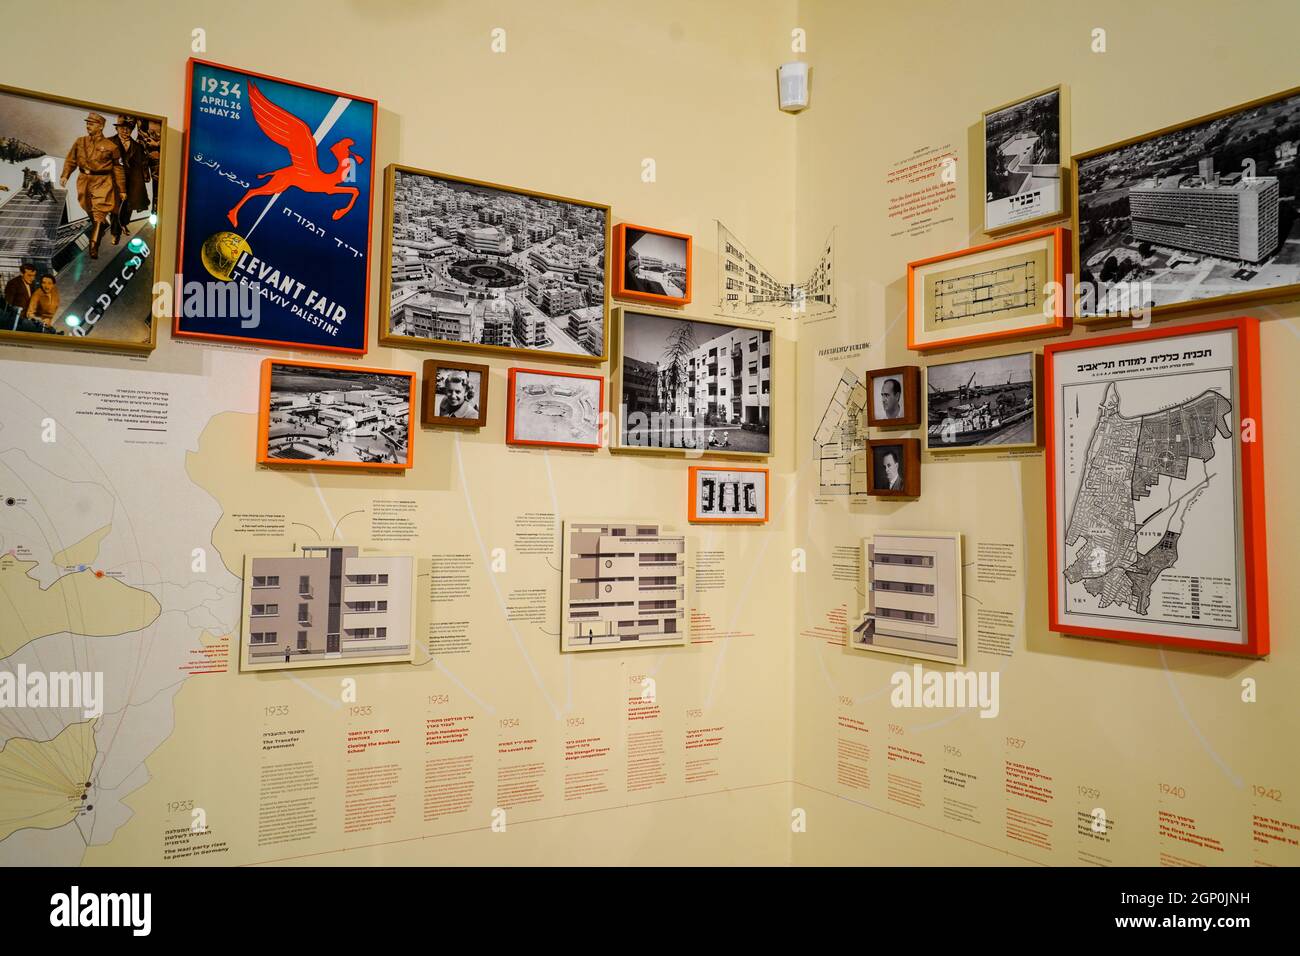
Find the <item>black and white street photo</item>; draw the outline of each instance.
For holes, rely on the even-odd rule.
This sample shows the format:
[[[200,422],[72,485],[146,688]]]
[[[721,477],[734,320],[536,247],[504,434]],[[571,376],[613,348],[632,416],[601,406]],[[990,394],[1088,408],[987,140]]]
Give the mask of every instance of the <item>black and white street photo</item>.
[[[607,207],[523,192],[395,167],[392,173],[388,270],[388,340],[412,339],[598,358],[605,355],[606,287],[609,211]]]
[[[1053,89],[986,113],[984,117],[985,152],[985,228],[991,230],[1059,214],[1063,211],[1061,203],[1061,98],[1060,89]]]
[[[272,363],[268,401],[265,458],[292,461],[365,465],[403,465],[409,460],[409,427],[412,376],[291,363]]]
[[[937,451],[975,447],[988,448],[1024,447],[1037,444],[1036,388],[1035,383],[1036,355],[1032,351],[1016,354],[927,366],[926,372],[927,414],[927,449]]]

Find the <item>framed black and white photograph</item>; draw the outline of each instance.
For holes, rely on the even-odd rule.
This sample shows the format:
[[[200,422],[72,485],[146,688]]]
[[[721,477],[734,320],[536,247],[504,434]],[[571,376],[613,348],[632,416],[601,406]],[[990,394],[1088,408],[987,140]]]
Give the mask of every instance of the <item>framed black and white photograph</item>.
[[[604,406],[604,380],[603,376],[511,367],[508,371],[508,393],[506,440],[508,444],[596,449],[600,447]]]
[[[868,495],[882,497],[918,497],[920,493],[920,440],[912,438],[868,439],[866,449],[868,456]]]
[[[470,428],[480,428],[486,423],[490,369],[486,365],[440,360],[427,360],[424,364],[423,378],[424,388],[421,406],[421,423],[427,426],[431,425]]]
[[[677,453],[700,452],[729,457],[762,457],[771,454],[772,331],[768,328],[629,309],[614,310],[617,333],[613,364],[620,438],[611,451]]]
[[[596,364],[606,359],[606,330],[609,307],[610,209],[605,205],[456,177],[393,164],[387,167],[383,302],[387,302],[380,338],[384,344],[400,347],[432,346],[549,358]]]
[[[919,369],[915,366],[896,366],[868,371],[866,374],[870,399],[867,409],[868,425],[884,429],[917,427],[920,423],[919,384]]]
[[[998,450],[1035,448],[1040,444],[1041,436],[1038,408],[1039,357],[1034,351],[932,365],[926,367],[926,427],[925,446],[927,451]]]
[[[992,109],[983,114],[985,165],[984,231],[990,233],[1040,223],[1066,215],[1062,189],[1063,158],[1067,155],[1068,124],[1065,111],[1063,86],[1056,86]]]
[[[1241,302],[1300,297],[1300,164],[1296,163],[1300,133],[1300,89],[1294,89],[1074,156],[1073,168],[1075,204],[1075,267],[1079,283],[1076,319],[1083,322],[1227,306]]]
[[[613,296],[664,306],[679,306],[690,303],[692,291],[692,239],[690,235],[623,223],[614,227]]]

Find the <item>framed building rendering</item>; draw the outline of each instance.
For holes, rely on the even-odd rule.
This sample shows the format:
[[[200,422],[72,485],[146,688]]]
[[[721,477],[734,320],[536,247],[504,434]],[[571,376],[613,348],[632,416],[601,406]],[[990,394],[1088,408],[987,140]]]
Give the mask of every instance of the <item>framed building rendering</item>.
[[[716,457],[757,458],[771,454],[772,367],[772,330],[762,326],[623,308],[615,310],[615,342],[612,363],[613,390],[618,406],[618,440],[610,446],[612,451],[683,455],[702,452]]]
[[[1111,320],[1149,313],[1156,316],[1199,308],[1225,308],[1245,302],[1300,297],[1300,208],[1300,171],[1295,158],[1300,135],[1300,88],[1296,88],[1074,156],[1072,166],[1078,295],[1075,313],[1080,322]]]
[[[689,470],[689,520],[693,523],[766,523],[769,517],[770,499],[769,471],[765,468],[721,468],[693,465]]]
[[[413,661],[415,618],[415,557],[367,551],[352,545],[316,543],[285,554],[246,556],[244,568],[240,671],[257,671]]]
[[[1066,275],[1068,264],[1068,230],[1058,227],[997,240],[986,244],[909,263],[907,275],[908,315],[908,348],[921,351],[1068,332],[1070,328]]]
[[[660,306],[682,306],[690,303],[692,292],[692,253],[693,241],[691,235],[621,223],[614,227],[612,283],[614,296]]]
[[[926,450],[931,452],[1004,450],[1037,448],[1041,443],[1041,424],[1039,412],[1040,357],[1033,351],[926,366],[925,370]]]
[[[1252,656],[1267,654],[1269,647],[1262,434],[1256,431],[1261,413],[1258,325],[1253,318],[1234,318],[1049,345],[1046,350],[1049,628],[1062,633]]]
[[[379,339],[385,344],[400,347],[457,348],[595,364],[605,361],[609,306],[610,208],[606,205],[473,180],[394,164],[387,168],[382,302],[385,311]]]
[[[1064,87],[1057,85],[984,112],[982,119],[985,159],[984,231],[990,234],[1029,226],[1064,217],[1067,212],[1062,191],[1064,159],[1068,154],[1068,112]]]
[[[110,106],[0,85],[0,118],[3,122],[4,149],[0,164],[0,281],[5,293],[0,309],[0,342],[147,352],[155,348],[157,331],[153,318],[154,285],[161,277],[158,253],[159,227],[170,225],[164,201],[167,119],[129,107]]]
[[[584,520],[566,520],[563,527],[561,651],[579,651],[687,644],[688,633],[687,600],[687,548],[685,535],[668,531],[656,522]]]
[[[852,649],[963,665],[964,659],[962,540],[961,533],[892,531],[879,533],[862,541],[865,606],[857,622],[849,629],[848,646]]]
[[[196,59],[189,60],[177,273],[217,288],[201,296],[178,295],[172,330],[175,336],[360,354],[368,349],[368,315],[374,155],[377,101]]]

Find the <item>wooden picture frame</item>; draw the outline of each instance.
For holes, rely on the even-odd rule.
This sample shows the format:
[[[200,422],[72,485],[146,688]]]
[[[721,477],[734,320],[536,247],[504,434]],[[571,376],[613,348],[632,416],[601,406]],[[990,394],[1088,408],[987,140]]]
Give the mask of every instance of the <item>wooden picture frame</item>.
[[[918,427],[922,420],[920,400],[919,371],[917,366],[907,365],[870,370],[866,372],[867,401],[866,406],[868,425],[882,429],[905,429]],[[899,416],[885,418],[884,393],[878,391],[875,383],[879,379],[893,380],[901,390],[898,394],[902,402]],[[879,402],[881,414],[876,414]]]
[[[604,376],[526,368],[509,368],[508,373],[509,390],[507,409],[506,443],[512,445],[591,449],[600,449],[605,406]],[[592,434],[591,440],[572,441],[561,438],[541,438],[524,436],[524,414],[516,406],[522,395],[526,396],[535,389],[535,405],[546,407],[536,410],[536,414],[552,418],[578,419],[577,424],[570,426],[571,431]],[[597,401],[592,403],[587,395],[575,394],[577,380],[596,384]],[[544,423],[549,431],[561,432],[564,426]],[[543,379],[554,379],[553,383],[538,381]]]
[[[420,409],[421,424],[425,426],[442,426],[471,429],[483,428],[487,419],[491,368],[486,365],[436,359],[428,359],[423,364],[423,379]],[[466,372],[469,396],[477,408],[477,416],[467,417],[459,414],[449,415],[438,415],[439,394],[437,381],[440,372]]]
[[[169,176],[166,117],[143,111],[0,84],[0,106],[9,120],[16,110],[24,114],[68,110],[59,117],[64,138],[42,143],[15,142],[16,158],[0,175],[4,201],[0,211],[14,247],[21,236],[41,230],[44,235],[12,256],[14,261],[0,269],[0,283],[7,291],[0,305],[0,345],[21,343],[59,348],[84,348],[136,354],[150,353],[157,345],[158,322],[153,313],[155,284],[164,278],[159,254],[161,232],[171,227],[167,187]],[[103,133],[116,132],[115,119],[126,114],[143,123],[144,131],[135,139],[148,186],[145,206],[134,210],[122,243],[112,241],[111,217],[103,223],[96,260],[77,246],[77,239],[94,228],[94,211],[82,209],[79,195],[84,174],[73,169],[64,185],[45,179],[38,161],[63,160],[79,137],[86,135],[84,113],[95,112],[105,117]],[[27,314],[44,275],[50,275],[57,300],[48,319]],[[86,220],[87,229],[69,233],[60,223],[74,197]],[[34,200],[35,211],[5,208],[23,193]],[[97,337],[120,323],[137,329],[133,336],[124,329],[120,338]],[[19,287],[27,263],[34,267],[33,283],[25,291]],[[71,272],[71,279],[60,289],[59,275]],[[56,123],[47,116],[38,125],[51,129]],[[53,215],[38,216],[47,202]],[[156,168],[151,155],[155,145],[158,153]],[[52,300],[48,294],[40,300],[48,304]]]
[[[654,305],[669,307],[689,304],[692,299],[693,267],[693,240],[691,235],[656,228],[625,223],[614,225],[611,277],[613,297]],[[684,243],[684,278],[681,284],[682,295],[655,292],[649,289],[634,288],[633,283],[639,281],[636,277],[630,277],[627,259],[629,252],[629,232],[632,246],[646,236],[660,237],[673,243]]]
[[[1139,315],[1150,319],[1192,311],[1233,308],[1249,303],[1300,298],[1300,262],[1277,262],[1286,248],[1300,240],[1300,206],[1295,199],[1300,178],[1293,147],[1300,134],[1300,86],[1074,155],[1071,163],[1073,255],[1077,286],[1073,314],[1083,324],[1113,323]],[[1112,245],[1106,240],[1116,232],[1101,232],[1107,223],[1128,220],[1120,239],[1131,232],[1134,188],[1141,189],[1143,235]],[[1125,270],[1117,278],[1125,280],[1135,256],[1139,278],[1134,300],[1134,282],[1101,280],[1111,257]],[[1228,139],[1238,120],[1247,125],[1253,139],[1266,139],[1246,152]],[[1153,152],[1161,163],[1128,175],[1125,166]],[[1217,287],[1231,291],[1194,298],[1178,298],[1182,293]],[[1290,229],[1283,235],[1282,199],[1290,196]],[[1269,271],[1278,273],[1273,284],[1245,287]],[[1186,287],[1149,280],[1184,275]],[[1099,183],[1112,202],[1103,208],[1093,187]],[[1235,234],[1237,256],[1218,246]],[[1223,198],[1235,198],[1235,214],[1224,212]],[[1200,201],[1208,185],[1217,194],[1215,200]],[[1120,188],[1127,192],[1122,205],[1113,201]],[[1286,115],[1292,120],[1285,128],[1274,125]],[[1116,307],[1100,310],[1103,297]],[[1206,155],[1204,143],[1215,143]],[[1163,183],[1151,178],[1165,173]],[[1214,245],[1217,251],[1194,246]],[[1166,139],[1167,149],[1155,146]]]
[[[611,384],[619,410],[617,434],[610,439],[610,452],[681,457],[696,455],[732,460],[769,458],[772,453],[773,363],[774,329],[765,325],[718,318],[703,318],[629,307],[615,308]],[[707,387],[695,390],[695,414],[690,416],[690,381],[709,377],[707,359],[725,345],[713,345],[725,337],[732,338],[727,354],[733,371],[725,407],[721,393],[709,403]],[[658,370],[665,360],[678,369],[677,397],[671,398]],[[736,376],[735,347],[740,349],[739,380]],[[719,409],[726,415],[726,422],[717,421]],[[740,395],[731,394],[739,381]],[[712,336],[699,344],[697,337]],[[629,331],[629,322],[640,327]]]
[[[257,462],[272,466],[348,469],[406,470],[413,466],[414,454],[416,383],[415,372],[269,358],[262,361],[257,442]],[[343,392],[373,392],[381,389],[338,388],[350,378],[375,380],[371,383],[388,392],[388,397],[366,394],[364,399],[366,406],[360,413],[377,424],[370,425],[347,413],[355,406],[340,400]],[[299,369],[306,378],[316,377],[319,388],[309,389],[304,382],[284,384],[285,397],[275,396],[275,369]],[[389,420],[400,423],[402,402],[405,406],[405,448],[388,434],[379,423]],[[358,457],[311,457],[334,445],[336,455],[346,442],[347,453]],[[390,449],[393,460],[366,460]],[[280,400],[283,410],[277,421],[271,406]],[[288,414],[295,407],[306,410],[300,415]],[[282,455],[273,454],[272,444],[286,452]],[[317,425],[309,424],[308,419],[315,418]]]
[[[1268,575],[1262,434],[1252,433],[1262,413],[1258,321],[1246,316],[1058,343],[1046,348],[1048,628],[1059,633],[1256,657],[1269,653]]]
[[[766,524],[770,518],[770,473],[768,468],[692,466],[688,470],[688,491],[689,495],[688,520],[692,523],[723,524]],[[752,516],[748,516],[750,497],[745,489],[738,487],[743,475],[762,475],[761,507],[758,495],[752,495]],[[706,483],[711,481],[729,483],[734,487],[729,499],[724,489],[716,485],[715,497],[716,507],[709,508],[710,489]]]
[[[1028,351],[987,357],[932,364],[926,367],[924,449],[934,454],[1037,449],[1042,445],[1041,386],[1042,358],[1037,352]],[[1021,388],[1026,381],[1029,386],[1026,394]],[[941,380],[937,386],[933,379],[937,377]],[[975,404],[982,401],[984,409]],[[954,406],[962,406],[953,413]],[[982,373],[984,381],[977,380]]]
[[[183,307],[173,316],[172,333],[176,338],[263,345],[364,356],[369,347],[370,253],[374,219],[374,174],[378,105],[377,100],[193,57],[187,62],[184,139],[176,275],[221,281],[234,302],[252,282],[263,286],[255,334],[240,315],[187,315]],[[293,159],[293,151],[309,149],[315,137],[315,171],[304,170]],[[205,123],[239,121],[240,129],[195,129],[202,116]],[[322,149],[333,153],[333,169],[320,170]],[[255,80],[283,87],[254,93]],[[241,211],[247,200],[272,197]],[[313,99],[307,112],[304,97]]]
[[[866,440],[868,495],[889,498],[916,498],[920,496],[920,440],[915,438],[897,438],[870,439]],[[889,488],[887,476],[888,465],[882,463],[878,471],[877,462],[878,453],[882,458],[889,450],[902,457],[897,461],[901,468],[901,487],[894,489]]]
[[[1066,290],[1069,251],[1067,230],[1060,226],[1007,238],[909,263],[907,269],[908,348],[921,352],[984,343],[1067,333],[1071,327]],[[941,323],[958,323],[945,328]],[[986,314],[995,318],[980,320]]]
[[[862,540],[861,583],[865,605],[856,624],[849,627],[845,645],[851,650],[872,652],[964,666],[964,639],[963,534],[956,532],[883,531]]]
[[[983,230],[986,235],[997,236],[1067,218],[1071,214],[1066,195],[1070,133],[1068,88],[1063,84],[1057,84],[984,111],[981,117],[981,138],[984,145],[984,173]],[[996,123],[1003,114],[1035,103],[1042,100],[1044,108],[1055,110],[1055,144],[1043,140],[1043,130],[1032,133],[1025,131],[1025,124],[1020,124],[1021,132],[1014,142],[999,141],[999,154],[1008,146],[1013,147],[1015,168],[1007,171],[1018,174],[1023,171],[1025,178],[1019,182],[1014,193],[998,190],[1002,195],[995,196],[990,186],[990,174],[995,164],[1002,165],[1001,159],[994,161],[990,152],[989,128],[991,119]],[[1036,158],[1044,160],[1040,163],[1025,162]],[[1049,101],[1055,93],[1054,108]]]
[[[380,343],[399,348],[436,348],[597,365],[608,359],[612,214],[609,205],[452,175],[394,163],[385,169],[384,235],[380,302],[384,303],[379,336]],[[486,218],[496,221],[470,227],[424,215],[407,215],[406,203],[414,204],[417,187],[420,192],[442,189],[485,205],[494,201],[499,208],[486,210]],[[529,299],[528,271],[535,257],[514,252],[515,238],[506,228],[514,228],[540,257],[556,242],[562,247],[551,266],[562,265],[570,281],[540,290],[540,305]],[[535,207],[550,209],[557,205],[574,210],[589,210],[601,223],[584,238],[571,226],[572,236],[558,238],[553,219],[534,222],[536,235],[552,230],[549,235],[532,241],[528,223],[513,223]],[[398,203],[403,204],[402,248],[415,254],[398,261],[395,253]],[[563,340],[573,345],[571,350],[517,344],[541,336],[550,344]],[[589,297],[595,280],[600,284],[599,304],[566,305]],[[584,248],[600,258],[599,269],[575,258]],[[472,239],[464,234],[467,227],[481,233]],[[398,199],[409,190],[413,198]],[[482,246],[478,252],[464,243]],[[418,334],[427,324],[430,334]]]

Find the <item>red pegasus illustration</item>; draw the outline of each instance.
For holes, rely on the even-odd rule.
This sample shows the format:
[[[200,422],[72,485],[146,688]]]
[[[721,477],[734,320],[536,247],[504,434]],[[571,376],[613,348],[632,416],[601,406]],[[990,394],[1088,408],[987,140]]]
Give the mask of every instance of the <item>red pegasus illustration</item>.
[[[250,99],[254,119],[266,136],[289,151],[291,165],[258,175],[258,179],[269,179],[265,184],[250,188],[228,214],[229,221],[237,228],[238,211],[250,198],[263,195],[273,195],[294,187],[308,193],[350,194],[347,205],[333,212],[333,219],[338,220],[349,212],[360,193],[356,187],[340,185],[352,163],[364,163],[363,157],[350,152],[355,141],[346,137],[340,139],[328,148],[338,163],[332,173],[321,170],[317,157],[317,145],[309,128],[304,121],[269,100],[254,83],[250,85]]]

